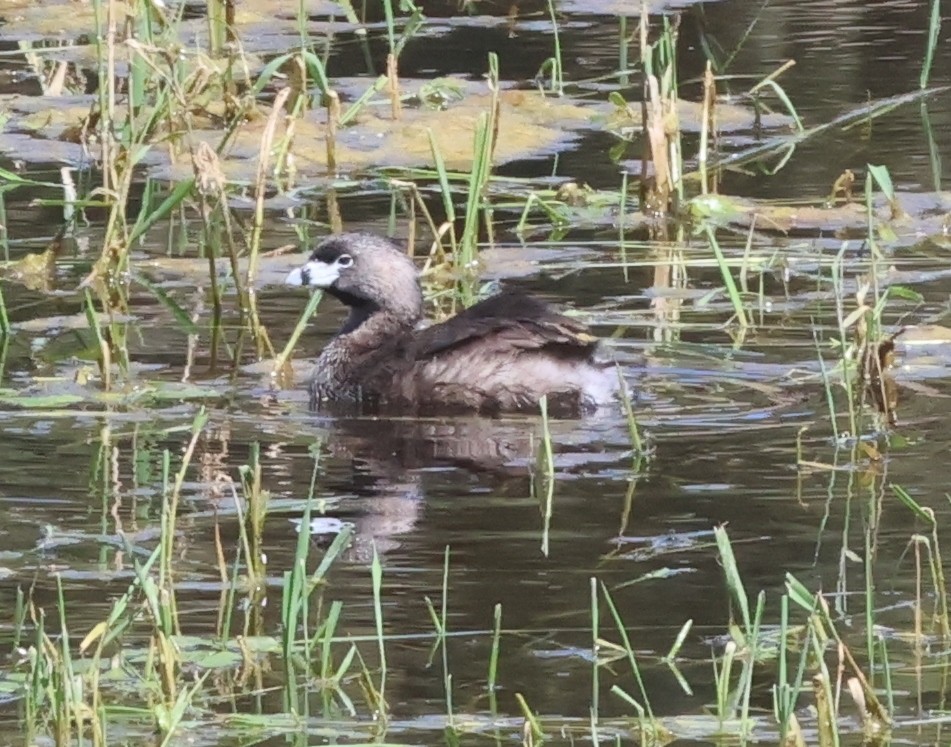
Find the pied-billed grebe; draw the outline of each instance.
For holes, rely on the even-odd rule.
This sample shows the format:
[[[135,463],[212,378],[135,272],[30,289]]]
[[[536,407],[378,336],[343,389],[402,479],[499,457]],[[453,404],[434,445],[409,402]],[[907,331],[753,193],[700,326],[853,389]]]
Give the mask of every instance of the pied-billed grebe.
[[[328,238],[319,244],[304,265],[288,274],[287,284],[320,287],[349,307],[350,313],[343,327],[321,353],[311,383],[311,405],[318,408],[322,402],[344,401],[402,412],[472,411],[483,413],[535,409],[544,394],[557,412],[578,413],[611,403],[620,387],[614,364],[597,358],[598,342],[581,323],[558,313],[536,298],[510,290],[481,301],[446,321],[421,329],[415,329],[422,316],[422,295],[416,269],[411,259],[389,240],[371,234],[345,233]]]

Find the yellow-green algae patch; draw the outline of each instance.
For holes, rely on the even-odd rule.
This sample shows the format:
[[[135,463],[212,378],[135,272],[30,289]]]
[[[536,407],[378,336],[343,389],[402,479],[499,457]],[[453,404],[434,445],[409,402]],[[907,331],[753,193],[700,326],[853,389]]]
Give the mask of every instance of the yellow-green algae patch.
[[[752,129],[756,127],[771,130],[786,128],[791,131],[793,127],[793,118],[787,114],[776,112],[763,112],[757,113],[751,105],[741,105],[718,100],[715,109],[717,129],[721,132],[733,132]],[[607,118],[605,125],[607,130],[623,134],[635,130],[639,132],[642,127],[642,112],[639,104],[616,108]],[[677,126],[681,131],[692,132],[699,132],[703,118],[703,103],[679,98],[676,105],[676,124],[672,121],[669,130],[674,131]]]
[[[467,170],[471,167],[476,130],[480,119],[491,110],[492,98],[489,94],[474,94],[444,108],[404,106],[398,119],[393,118],[388,104],[364,107],[351,123],[338,130],[334,151],[337,172],[344,173],[372,168],[424,166],[434,166],[430,133],[448,169]],[[500,120],[494,158],[497,163],[553,152],[574,137],[573,131],[590,124],[599,113],[598,107],[547,97],[538,92],[517,90],[500,92]],[[299,175],[326,175],[328,170],[326,112],[317,109],[300,119],[282,118],[274,141],[291,138],[289,153],[293,159],[293,166]],[[267,123],[264,117],[250,119],[239,126],[222,156],[222,169],[228,179],[235,182],[251,181],[254,177],[261,140]],[[214,146],[220,138],[218,130],[199,130],[183,136],[183,147],[187,150],[202,141]],[[168,177],[182,178],[191,174],[191,164],[184,162],[170,166]]]
[[[756,201],[752,199],[725,195],[709,195],[695,198],[690,203],[692,211],[700,218],[712,218],[720,222],[747,229],[752,226],[761,231],[776,231],[784,233],[816,230],[861,233],[867,229],[869,217],[865,203],[857,201],[828,205],[804,201],[800,203]],[[896,193],[897,204],[904,207],[899,214],[893,214],[892,206],[882,198],[876,198],[872,216],[879,232],[887,230],[889,235],[881,237],[893,241],[897,239],[930,240],[940,245],[942,239],[947,237],[945,226],[946,217],[936,212],[931,204],[922,205],[916,193]],[[931,196],[946,203],[951,197],[947,192]]]
[[[96,34],[96,3],[71,0],[0,0],[0,12],[5,20],[0,32],[2,38],[32,39],[39,38],[53,39],[58,38],[71,39],[83,34]],[[240,0],[235,7],[235,23],[240,34],[244,24],[287,23],[289,31],[297,32],[297,14],[302,10],[305,18],[324,17],[344,17],[343,7],[327,0],[294,0],[293,4],[284,0]],[[112,13],[122,24],[129,13],[130,4],[119,0],[102,0],[102,18],[108,17],[110,1]],[[194,19],[195,29],[207,28],[206,18]],[[174,19],[175,14],[166,10],[166,18]],[[152,11],[158,15],[160,5],[155,4]]]

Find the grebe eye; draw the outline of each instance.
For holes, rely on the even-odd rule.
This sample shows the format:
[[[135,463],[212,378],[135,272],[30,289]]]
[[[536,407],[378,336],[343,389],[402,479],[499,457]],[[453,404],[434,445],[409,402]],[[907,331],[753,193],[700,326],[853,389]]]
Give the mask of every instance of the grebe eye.
[[[353,260],[352,256],[347,254],[343,254],[338,257],[337,262],[338,266],[343,267],[347,267],[353,264]]]

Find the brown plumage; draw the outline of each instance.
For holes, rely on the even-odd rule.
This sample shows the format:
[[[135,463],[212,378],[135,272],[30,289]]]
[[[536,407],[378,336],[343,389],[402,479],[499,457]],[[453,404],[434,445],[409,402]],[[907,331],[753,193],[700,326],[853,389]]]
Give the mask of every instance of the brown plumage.
[[[422,316],[422,297],[415,267],[409,257],[388,240],[370,234],[346,233],[330,237],[317,246],[306,263],[288,276],[288,284],[321,287],[350,308],[350,314],[342,329],[319,356],[311,384],[312,406],[334,401],[356,402],[374,409],[382,407],[401,412],[473,411],[489,413],[537,408],[540,397],[547,394],[550,407],[561,413],[577,413],[610,403],[619,388],[614,364],[597,358],[598,342],[582,324],[556,312],[537,298],[509,290],[478,303],[446,321],[417,331],[415,326]]]

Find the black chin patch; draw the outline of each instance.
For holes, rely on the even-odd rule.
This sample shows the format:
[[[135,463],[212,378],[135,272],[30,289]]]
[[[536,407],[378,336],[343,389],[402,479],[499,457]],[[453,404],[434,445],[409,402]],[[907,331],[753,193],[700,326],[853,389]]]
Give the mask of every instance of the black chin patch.
[[[350,314],[343,327],[337,334],[346,334],[355,330],[374,314],[380,311],[379,305],[374,301],[350,292],[339,289],[335,286],[331,286],[325,291],[350,308]]]

